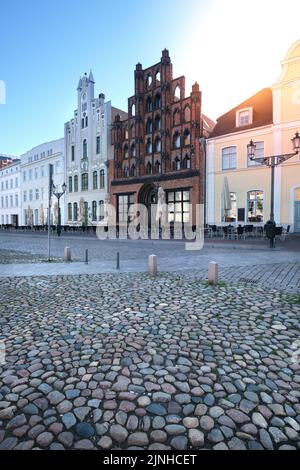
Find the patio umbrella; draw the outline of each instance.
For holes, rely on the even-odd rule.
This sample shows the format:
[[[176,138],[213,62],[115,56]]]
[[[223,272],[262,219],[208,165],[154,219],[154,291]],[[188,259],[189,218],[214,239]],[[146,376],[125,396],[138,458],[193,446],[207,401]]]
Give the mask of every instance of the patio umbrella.
[[[223,192],[224,206],[224,210],[226,215],[231,211],[232,207],[230,193],[229,189],[228,178],[226,177],[224,177],[223,186]]]

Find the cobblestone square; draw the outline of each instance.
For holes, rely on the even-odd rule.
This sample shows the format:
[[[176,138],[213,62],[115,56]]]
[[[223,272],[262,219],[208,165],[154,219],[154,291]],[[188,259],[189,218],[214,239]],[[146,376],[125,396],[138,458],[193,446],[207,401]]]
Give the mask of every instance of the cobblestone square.
[[[299,295],[272,288],[266,289],[262,286],[222,283],[217,287],[208,287],[200,273],[161,273],[155,280],[142,273],[100,274],[94,275],[7,277],[1,279],[0,312],[0,341],[5,347],[5,361],[0,367],[0,449],[147,449],[151,450],[248,449],[300,449],[300,403],[299,326],[300,304]]]

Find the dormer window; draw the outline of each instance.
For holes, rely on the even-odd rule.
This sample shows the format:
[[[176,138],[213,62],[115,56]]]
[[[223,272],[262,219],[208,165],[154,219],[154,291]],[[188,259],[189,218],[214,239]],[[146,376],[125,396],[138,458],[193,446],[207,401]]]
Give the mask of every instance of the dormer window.
[[[253,109],[251,108],[246,108],[248,109],[243,109],[238,111],[236,115],[236,127],[240,127],[247,126],[251,125],[253,121]]]

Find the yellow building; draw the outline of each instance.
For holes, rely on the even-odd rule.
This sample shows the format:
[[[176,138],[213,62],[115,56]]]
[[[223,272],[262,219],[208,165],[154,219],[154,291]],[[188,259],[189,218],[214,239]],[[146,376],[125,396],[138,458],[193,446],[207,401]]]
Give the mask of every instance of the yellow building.
[[[283,70],[280,78],[272,87],[263,90],[219,118],[213,132],[207,142],[207,171],[206,222],[211,225],[235,224],[248,225],[262,225],[270,219],[271,191],[271,169],[247,158],[247,145],[252,138],[256,145],[256,157],[293,153],[292,139],[297,131],[300,131],[300,39],[291,48],[282,64]],[[275,169],[275,220],[277,225],[290,226],[291,232],[300,232],[300,157],[298,154]]]

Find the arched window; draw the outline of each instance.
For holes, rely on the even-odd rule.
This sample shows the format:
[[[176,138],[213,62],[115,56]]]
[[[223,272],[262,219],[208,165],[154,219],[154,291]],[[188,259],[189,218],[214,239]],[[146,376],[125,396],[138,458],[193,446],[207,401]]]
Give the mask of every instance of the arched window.
[[[86,116],[85,121],[85,127],[88,127],[88,116]]]
[[[146,112],[152,112],[152,101],[151,97],[148,97],[146,101]]]
[[[148,175],[152,174],[152,166],[150,162],[149,161],[146,167],[146,174]]]
[[[75,202],[73,205],[73,220],[76,221],[78,220],[78,204]]]
[[[180,125],[180,120],[181,122],[180,115],[180,110],[177,108],[176,108],[173,114],[173,126],[177,126]]]
[[[84,126],[84,118],[82,118],[81,121],[81,127],[83,130]]]
[[[161,108],[161,95],[158,93],[155,97],[155,109],[157,109]]]
[[[188,169],[192,168],[191,167],[191,160],[189,156],[190,155],[186,155],[183,162],[183,168]]]
[[[123,157],[124,159],[128,159],[129,157],[129,149],[127,144],[125,144],[124,147]]]
[[[149,117],[146,124],[146,134],[148,134],[152,133],[152,121]]]
[[[191,120],[191,110],[189,106],[186,106],[184,110],[184,121],[186,122],[190,122]]]
[[[161,78],[161,75],[159,71],[158,70],[155,77],[156,81],[156,82],[160,82]]]
[[[161,118],[158,114],[155,118],[155,130],[160,130],[161,128]]]
[[[78,192],[78,175],[75,175],[74,178],[74,192]]]
[[[132,177],[136,176],[136,168],[134,164],[131,166],[130,172],[130,176]]]
[[[183,141],[184,146],[189,146],[191,143],[191,137],[190,132],[187,128],[184,132],[184,143]]]
[[[147,77],[146,83],[147,81],[147,86],[150,87],[152,83],[152,77],[150,73]]]
[[[159,161],[157,160],[155,163],[155,168],[154,166],[155,170],[155,173],[158,174],[159,174],[161,169],[161,165]]]
[[[155,141],[155,152],[159,153],[160,151],[161,153],[161,140],[158,136]]]
[[[87,147],[87,141],[85,138],[83,141],[83,158],[87,158],[88,154]]]
[[[181,162],[179,156],[178,158],[177,156],[173,162],[173,170],[180,170],[181,168]]]
[[[134,117],[135,117],[136,111],[136,109],[135,104],[132,104],[131,109],[131,116]]]
[[[123,170],[123,173],[124,177],[128,177],[129,175],[129,171],[128,166],[125,166]]]
[[[93,174],[93,190],[97,190],[98,188],[98,178],[97,171],[94,171]]]
[[[148,138],[147,141],[146,148],[146,152],[147,154],[151,154],[153,149],[152,148],[152,142],[151,138]]]
[[[100,201],[99,202],[99,221],[102,221],[104,218],[104,201],[102,200]]]
[[[179,101],[181,98],[181,90],[179,85],[177,85],[174,92],[174,101]]]
[[[177,132],[176,131],[173,137],[173,148],[177,149],[181,147],[181,138],[179,133]]]
[[[97,203],[96,201],[92,201],[92,221],[97,221]]]
[[[100,189],[104,189],[105,187],[105,171],[102,169],[100,172]]]
[[[72,203],[68,203],[68,220],[71,221],[72,221]]]
[[[82,191],[87,191],[88,189],[88,173],[83,173],[81,176],[81,187]]]
[[[73,179],[71,175],[69,178],[69,192],[70,194],[73,190]]]
[[[136,147],[134,143],[131,145],[131,150],[130,154],[131,152],[131,157],[134,158],[136,157]]]

